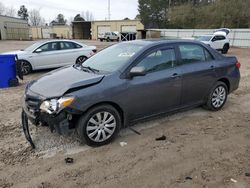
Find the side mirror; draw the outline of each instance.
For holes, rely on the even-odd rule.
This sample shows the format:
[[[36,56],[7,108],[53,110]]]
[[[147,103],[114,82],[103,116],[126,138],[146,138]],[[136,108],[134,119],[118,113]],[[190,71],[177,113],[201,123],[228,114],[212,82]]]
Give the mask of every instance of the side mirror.
[[[134,67],[131,69],[129,74],[131,78],[137,76],[145,76],[146,75],[146,71],[145,67],[141,66],[140,67],[138,66],[139,67]]]
[[[37,53],[41,53],[42,51],[42,49],[38,49],[34,52]]]

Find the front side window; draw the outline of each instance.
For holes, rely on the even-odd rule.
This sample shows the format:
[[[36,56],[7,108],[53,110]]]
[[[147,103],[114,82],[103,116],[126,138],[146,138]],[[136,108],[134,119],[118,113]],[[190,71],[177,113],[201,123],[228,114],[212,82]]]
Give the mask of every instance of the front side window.
[[[151,53],[144,58],[137,66],[141,66],[145,67],[147,73],[148,72],[152,72],[159,71],[170,68],[176,66],[176,58],[174,49],[160,49]]]
[[[181,54],[182,62],[184,64],[192,63],[197,62],[206,61],[206,58],[204,52],[205,49],[201,46],[193,44],[182,44],[184,45],[179,45],[179,49]]]
[[[40,48],[42,52],[53,51],[58,50],[58,43],[56,42],[49,42],[51,43],[47,43],[38,48],[39,50]]]

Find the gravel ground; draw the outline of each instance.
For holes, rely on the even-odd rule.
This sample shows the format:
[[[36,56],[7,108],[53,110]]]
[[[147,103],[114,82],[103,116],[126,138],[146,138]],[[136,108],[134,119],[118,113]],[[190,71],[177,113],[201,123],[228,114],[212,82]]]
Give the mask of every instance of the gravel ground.
[[[242,64],[241,71],[242,78],[239,90],[229,96],[228,101],[224,108],[218,112],[212,112],[199,108],[139,123],[133,127],[142,134],[138,135],[127,129],[123,130],[115,141],[109,145],[97,148],[92,148],[80,144],[74,134],[67,137],[52,133],[46,128],[32,128],[32,135],[37,146],[37,150],[32,150],[26,141],[22,132],[20,123],[21,99],[26,83],[31,80],[39,77],[48,71],[35,72],[26,77],[19,87],[0,90],[0,187],[110,187],[167,187],[218,188],[222,187],[237,188],[250,188],[250,177],[245,176],[245,173],[250,172],[250,84],[250,49],[244,49],[234,48],[229,51],[229,55],[236,55]],[[0,52],[24,48],[35,41],[0,41]],[[101,43],[94,41],[83,41],[88,44],[95,45],[100,49],[112,43]],[[65,164],[64,157],[74,157],[74,164]],[[155,138],[166,134],[167,140],[155,142]],[[126,146],[121,147],[119,142],[127,142]]]

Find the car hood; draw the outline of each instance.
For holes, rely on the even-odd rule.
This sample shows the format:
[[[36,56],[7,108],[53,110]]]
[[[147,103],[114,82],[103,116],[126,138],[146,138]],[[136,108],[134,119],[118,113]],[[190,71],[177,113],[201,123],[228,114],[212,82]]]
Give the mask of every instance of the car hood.
[[[22,55],[28,53],[26,51],[18,50],[14,51],[12,51],[1,53],[3,54],[16,55]]]
[[[48,73],[39,79],[35,81],[29,86],[29,90],[43,97],[44,98],[55,98],[63,96],[65,93],[71,89],[76,89],[90,86],[96,84],[98,84],[104,77],[104,75],[102,75],[90,73],[75,69],[73,66],[69,66],[71,67],[64,67]]]

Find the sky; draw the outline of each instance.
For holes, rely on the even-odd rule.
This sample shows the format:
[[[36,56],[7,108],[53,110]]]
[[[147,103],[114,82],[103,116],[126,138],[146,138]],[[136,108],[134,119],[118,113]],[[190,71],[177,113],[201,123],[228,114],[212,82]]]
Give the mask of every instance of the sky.
[[[108,0],[0,0],[1,3],[8,7],[13,6],[17,11],[21,5],[25,5],[28,10],[35,9],[39,9],[42,17],[44,17],[46,22],[48,23],[55,19],[58,14],[62,13],[68,20],[78,14],[84,11],[89,11],[93,13],[95,20],[104,20],[108,18]],[[133,20],[138,13],[137,7],[138,9],[138,0],[110,0],[111,8],[111,19],[123,19],[127,17]]]

